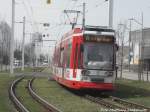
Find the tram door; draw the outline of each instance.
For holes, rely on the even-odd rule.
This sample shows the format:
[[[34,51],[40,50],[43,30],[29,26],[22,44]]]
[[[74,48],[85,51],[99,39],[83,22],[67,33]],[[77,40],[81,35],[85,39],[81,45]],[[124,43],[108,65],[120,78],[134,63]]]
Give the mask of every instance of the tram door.
[[[61,73],[63,79],[64,77],[64,64],[63,66],[64,60],[64,48],[61,48],[61,52],[60,56],[61,54],[60,58],[61,68]]]
[[[78,44],[76,44],[74,54],[74,60],[73,64],[74,62],[73,73],[73,78],[76,78],[78,65],[78,53],[79,49]]]

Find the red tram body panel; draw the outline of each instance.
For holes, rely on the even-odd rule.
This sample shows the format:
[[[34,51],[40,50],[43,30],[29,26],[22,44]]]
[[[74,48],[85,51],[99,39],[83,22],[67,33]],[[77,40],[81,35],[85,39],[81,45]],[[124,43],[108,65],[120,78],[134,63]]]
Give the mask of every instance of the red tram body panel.
[[[109,90],[113,90],[114,88],[116,58],[116,51],[115,42],[114,31],[110,29],[93,27],[88,27],[83,30],[79,28],[76,28],[71,31],[63,36],[60,42],[57,43],[55,49],[53,57],[53,76],[56,81],[61,84],[69,88],[78,89],[88,89]]]

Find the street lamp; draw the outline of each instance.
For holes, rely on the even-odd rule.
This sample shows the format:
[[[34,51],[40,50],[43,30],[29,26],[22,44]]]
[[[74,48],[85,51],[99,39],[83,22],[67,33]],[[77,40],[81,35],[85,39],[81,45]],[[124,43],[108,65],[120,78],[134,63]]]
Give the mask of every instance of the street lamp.
[[[122,71],[123,73],[123,64],[124,52],[123,54],[124,48],[124,35],[126,27],[126,25],[124,24],[118,24],[118,26],[122,26],[123,28],[123,32],[122,30],[120,37],[121,35],[121,54],[120,58],[121,56],[120,65],[121,66],[120,70],[121,68],[120,73],[120,78],[122,78],[122,73],[123,75]]]

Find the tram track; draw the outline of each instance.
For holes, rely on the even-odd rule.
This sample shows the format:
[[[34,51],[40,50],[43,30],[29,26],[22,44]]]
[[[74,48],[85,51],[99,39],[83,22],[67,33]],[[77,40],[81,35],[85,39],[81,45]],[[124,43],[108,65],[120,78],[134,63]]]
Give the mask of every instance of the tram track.
[[[23,77],[21,77],[15,80],[11,85],[8,92],[9,92],[9,97],[10,99],[13,103],[16,109],[20,112],[30,112],[21,102],[17,97],[16,92],[16,87],[19,82],[24,79],[24,75]]]
[[[14,80],[10,87],[8,91],[9,93],[9,97],[10,99],[13,103],[17,111],[22,112],[31,112],[31,110],[30,110],[22,103],[25,103],[21,101],[20,98],[19,99],[16,93],[17,88],[16,88],[21,81],[25,79],[24,75],[23,77],[19,77],[18,79]],[[41,98],[41,97],[36,94],[32,87],[32,84],[35,78],[35,77],[33,78],[32,79],[28,81],[28,85],[27,87],[28,93],[33,99],[34,100],[40,104],[45,111],[43,112],[61,112],[60,110],[55,107],[51,104],[50,104],[45,100]]]
[[[82,97],[103,107],[106,109],[114,111],[123,112],[128,112],[139,111],[141,110],[143,112],[150,112],[150,108],[143,105],[131,102],[128,101],[117,97],[112,96],[108,96],[110,95],[103,97],[105,96],[101,96],[97,95],[95,97],[93,93],[93,95],[87,94],[81,94],[81,91],[79,94],[75,94]],[[33,100],[38,102],[39,103],[41,107],[43,107],[45,111],[43,112],[61,112],[61,111],[45,100],[41,98],[41,97],[37,95],[33,87],[32,88],[32,84],[35,79],[35,77],[31,77],[33,78],[28,79],[27,87],[28,93],[31,97],[32,95]],[[27,79],[23,76],[15,80],[14,80],[9,89],[9,96],[11,100],[14,104],[16,108],[19,112],[30,112],[30,110],[26,107],[23,105],[23,101],[22,103],[19,97],[18,99],[16,92],[17,88],[16,88],[18,83],[19,84],[21,81]]]
[[[126,112],[127,110],[127,109],[121,106],[117,105],[114,104],[107,101],[102,98],[99,98],[88,95],[85,95],[84,97],[89,100],[98,104],[108,109],[122,110],[124,110]]]
[[[90,101],[91,101],[100,105],[106,108],[107,109],[109,109],[115,111],[128,112],[139,111],[146,112],[150,112],[150,108],[143,105],[138,104],[124,100],[120,98],[112,96],[108,96],[108,98],[96,97],[89,95],[85,95],[84,98],[89,100]]]
[[[28,83],[28,89],[30,94],[33,98],[34,99],[39,103],[49,112],[61,112],[61,111],[51,104],[47,102],[47,101],[43,99],[35,93],[35,92],[32,87],[32,84],[35,78],[35,77],[31,79]]]
[[[125,106],[126,107],[134,109],[142,109],[148,112],[150,112],[150,108],[143,105],[131,102],[125,100],[117,97],[111,96],[108,97],[113,101]]]

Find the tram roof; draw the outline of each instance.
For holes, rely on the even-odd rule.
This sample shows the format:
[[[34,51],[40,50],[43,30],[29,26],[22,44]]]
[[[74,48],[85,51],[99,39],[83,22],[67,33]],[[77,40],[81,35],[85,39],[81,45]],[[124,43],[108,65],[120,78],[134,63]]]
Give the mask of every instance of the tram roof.
[[[112,29],[106,26],[92,26],[86,25],[84,28],[84,30],[80,27],[75,28],[69,32],[68,32],[62,36],[62,40],[69,36],[73,34],[81,33],[86,34],[98,34],[101,33],[99,34],[106,33],[107,34],[108,32],[108,34],[111,33],[110,35],[112,35],[112,33],[115,33],[115,30]]]
[[[116,31],[106,26],[85,26],[84,29],[84,31],[91,31],[104,32],[114,32]]]

